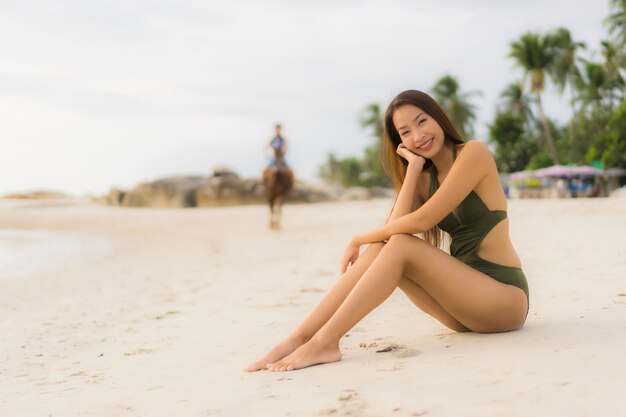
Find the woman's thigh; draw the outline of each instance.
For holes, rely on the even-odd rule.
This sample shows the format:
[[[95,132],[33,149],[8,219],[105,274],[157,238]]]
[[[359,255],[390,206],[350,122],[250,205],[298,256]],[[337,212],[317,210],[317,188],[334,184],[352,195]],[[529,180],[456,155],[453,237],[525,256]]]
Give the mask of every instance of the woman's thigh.
[[[471,330],[481,332],[494,332],[514,330],[522,326],[526,317],[528,306],[526,296],[522,290],[514,286],[501,283],[477,270],[470,267],[443,251],[416,237],[409,235],[394,235],[385,246],[381,254],[397,259],[404,264],[403,276],[414,282],[436,300],[438,304],[463,325]]]
[[[470,330],[462,324],[447,311],[429,294],[422,288],[410,279],[403,277],[398,286],[415,305],[423,311],[436,319],[449,328],[462,333]]]

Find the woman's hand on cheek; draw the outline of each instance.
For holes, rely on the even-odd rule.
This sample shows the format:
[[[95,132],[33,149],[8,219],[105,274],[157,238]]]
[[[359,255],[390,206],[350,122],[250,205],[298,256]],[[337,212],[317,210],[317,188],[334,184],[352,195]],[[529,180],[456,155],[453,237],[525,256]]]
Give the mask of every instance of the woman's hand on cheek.
[[[397,148],[396,153],[406,160],[411,165],[416,165],[420,170],[423,166],[426,160],[425,158],[407,149],[405,145],[401,144]]]

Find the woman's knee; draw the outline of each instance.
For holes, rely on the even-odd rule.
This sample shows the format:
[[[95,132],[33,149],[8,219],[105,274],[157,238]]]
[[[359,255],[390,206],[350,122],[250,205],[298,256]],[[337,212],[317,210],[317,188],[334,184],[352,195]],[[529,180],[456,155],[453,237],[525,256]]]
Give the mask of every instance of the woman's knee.
[[[369,262],[373,261],[373,260],[381,251],[384,247],[385,246],[385,242],[374,242],[369,245],[360,257],[359,259],[361,259],[368,258]]]
[[[415,251],[416,245],[420,245],[420,244],[425,242],[421,239],[412,235],[406,234],[397,234],[390,237],[384,248],[386,253],[394,256],[398,256],[402,257],[409,256],[413,256],[420,251]]]
[[[380,250],[381,249],[385,246],[386,242],[373,242],[375,243],[371,243],[368,247],[369,248]]]
[[[417,244],[424,243],[423,239],[410,234],[395,234],[390,237],[386,245],[392,245],[397,246],[395,245],[405,246],[409,244],[413,245]]]

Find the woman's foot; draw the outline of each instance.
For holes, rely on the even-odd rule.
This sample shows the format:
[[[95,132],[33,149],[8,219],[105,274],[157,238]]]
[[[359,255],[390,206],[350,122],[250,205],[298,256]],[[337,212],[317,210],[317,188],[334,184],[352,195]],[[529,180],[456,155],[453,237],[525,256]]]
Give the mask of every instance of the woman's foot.
[[[340,361],[342,357],[341,351],[336,343],[324,344],[315,339],[311,340],[298,348],[294,352],[283,358],[277,362],[268,364],[267,369],[274,372],[290,371],[318,364],[328,363]]]
[[[249,372],[254,372],[262,369],[266,369],[268,364],[278,361],[284,358],[293,352],[299,347],[306,343],[308,339],[304,337],[290,336],[272,349],[264,356],[259,360],[252,363],[245,368],[244,371]]]

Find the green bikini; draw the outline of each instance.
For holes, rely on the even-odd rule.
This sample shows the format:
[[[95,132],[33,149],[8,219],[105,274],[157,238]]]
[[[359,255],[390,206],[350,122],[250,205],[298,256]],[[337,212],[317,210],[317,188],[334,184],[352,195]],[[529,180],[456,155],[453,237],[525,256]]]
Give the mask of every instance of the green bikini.
[[[529,292],[526,278],[521,269],[492,263],[479,257],[477,253],[482,240],[498,223],[507,218],[507,212],[503,210],[489,210],[477,194],[473,190],[459,205],[458,207],[438,224],[439,228],[450,234],[451,238],[450,251],[451,255],[473,268],[503,283],[515,286],[523,290],[528,298]],[[431,197],[438,188],[438,172],[433,164],[431,174],[430,193]],[[453,146],[453,160],[456,160],[456,146]]]

